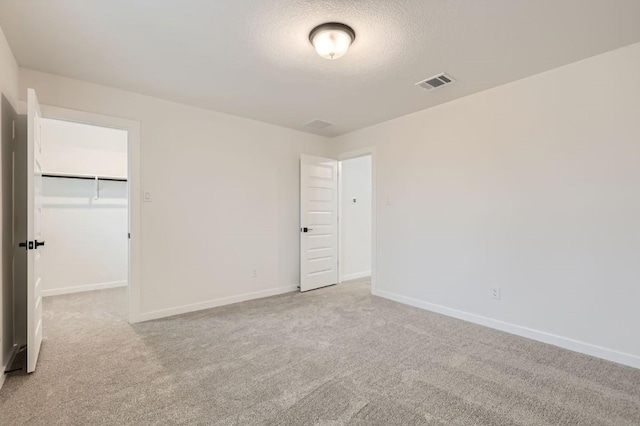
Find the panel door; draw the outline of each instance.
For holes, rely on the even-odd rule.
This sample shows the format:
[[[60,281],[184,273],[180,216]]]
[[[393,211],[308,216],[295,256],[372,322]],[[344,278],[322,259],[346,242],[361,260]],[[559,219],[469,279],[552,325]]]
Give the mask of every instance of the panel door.
[[[338,283],[338,162],[333,159],[304,155],[301,158],[301,229],[301,287],[301,291],[306,291]]]

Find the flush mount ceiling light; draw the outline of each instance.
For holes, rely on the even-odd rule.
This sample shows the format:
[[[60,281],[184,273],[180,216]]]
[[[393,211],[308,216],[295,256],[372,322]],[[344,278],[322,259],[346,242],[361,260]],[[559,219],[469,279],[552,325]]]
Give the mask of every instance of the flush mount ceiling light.
[[[342,57],[348,50],[355,39],[355,33],[352,28],[344,24],[332,22],[322,24],[314,28],[309,35],[309,39],[319,55],[327,59],[336,59]]]

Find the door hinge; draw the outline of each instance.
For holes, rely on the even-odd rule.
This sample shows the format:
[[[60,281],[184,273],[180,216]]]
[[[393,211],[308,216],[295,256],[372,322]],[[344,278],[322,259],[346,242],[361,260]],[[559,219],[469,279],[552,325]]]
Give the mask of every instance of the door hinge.
[[[15,120],[12,120],[12,139],[15,140]]]

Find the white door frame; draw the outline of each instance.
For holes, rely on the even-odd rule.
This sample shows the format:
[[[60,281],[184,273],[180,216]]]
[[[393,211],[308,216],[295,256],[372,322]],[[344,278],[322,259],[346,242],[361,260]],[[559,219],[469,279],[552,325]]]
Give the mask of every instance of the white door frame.
[[[129,323],[141,322],[140,284],[141,234],[140,216],[141,210],[140,159],[140,123],[136,121],[47,105],[41,105],[43,117],[123,130],[128,131],[128,175],[127,179],[128,191],[128,221],[130,234],[128,260],[128,283],[127,287],[128,297],[128,319]]]
[[[342,161],[369,155],[371,156],[371,191],[372,189],[371,208],[372,217],[371,226],[371,292],[375,294],[376,284],[377,259],[376,214],[377,216],[376,188],[376,146],[370,146],[339,154],[336,159],[339,161],[338,200],[338,215],[339,219],[338,238],[338,252],[339,260],[342,256],[343,232],[343,222],[340,217],[342,213],[342,182],[341,163]],[[342,265],[339,265],[338,272],[338,283],[342,283]]]

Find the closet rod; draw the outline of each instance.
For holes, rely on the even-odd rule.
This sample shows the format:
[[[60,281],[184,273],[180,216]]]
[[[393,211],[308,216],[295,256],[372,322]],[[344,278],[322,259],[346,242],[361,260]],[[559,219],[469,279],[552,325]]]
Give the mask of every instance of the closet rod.
[[[104,181],[116,181],[127,182],[127,178],[112,177],[102,176],[80,175],[65,174],[43,173],[42,175],[43,177],[60,178],[80,179],[87,180],[94,180],[96,179]]]

